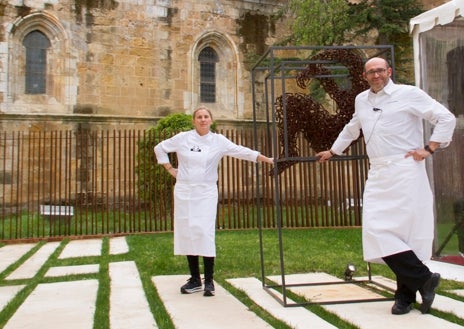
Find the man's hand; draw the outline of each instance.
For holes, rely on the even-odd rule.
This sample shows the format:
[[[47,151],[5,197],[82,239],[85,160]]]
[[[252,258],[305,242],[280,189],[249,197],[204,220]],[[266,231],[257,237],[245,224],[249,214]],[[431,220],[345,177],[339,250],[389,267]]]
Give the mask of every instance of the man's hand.
[[[418,149],[410,151],[405,155],[405,158],[412,157],[416,161],[421,161],[428,157],[429,156],[431,156],[431,153],[424,149]]]

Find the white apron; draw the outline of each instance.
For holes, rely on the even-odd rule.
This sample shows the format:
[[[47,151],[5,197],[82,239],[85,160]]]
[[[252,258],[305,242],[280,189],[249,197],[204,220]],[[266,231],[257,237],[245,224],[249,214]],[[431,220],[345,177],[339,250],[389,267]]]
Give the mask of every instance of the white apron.
[[[432,244],[434,236],[433,196],[425,168],[425,161],[415,161],[412,157],[404,158],[404,154],[383,158],[371,159],[368,177],[365,187],[363,206],[363,250],[365,262],[383,263],[382,257],[409,250],[414,251],[418,258],[424,261],[430,259],[432,252]]]
[[[216,257],[215,238],[215,228],[218,199],[217,183],[209,184],[201,184],[176,182],[174,189],[174,255],[194,255],[212,257]]]

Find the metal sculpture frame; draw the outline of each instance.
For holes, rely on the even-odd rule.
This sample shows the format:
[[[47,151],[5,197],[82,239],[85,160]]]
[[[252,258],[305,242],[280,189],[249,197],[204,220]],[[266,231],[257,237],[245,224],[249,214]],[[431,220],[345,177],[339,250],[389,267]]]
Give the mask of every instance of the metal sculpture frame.
[[[264,111],[264,122],[269,145],[272,149],[262,150],[268,154],[279,155],[271,172],[274,182],[274,201],[279,248],[279,258],[281,285],[272,282],[266,277],[263,234],[261,212],[261,176],[265,174],[256,165],[256,182],[260,255],[261,279],[263,288],[282,305],[286,307],[316,304],[322,305],[376,301],[383,301],[393,299],[389,297],[345,300],[329,300],[321,301],[289,302],[288,293],[288,288],[303,286],[308,286],[342,284],[355,284],[373,288],[378,287],[377,291],[393,291],[390,287],[372,279],[371,263],[367,263],[368,276],[366,280],[350,280],[346,281],[287,284],[286,279],[285,259],[283,251],[284,247],[284,240],[282,234],[282,221],[279,191],[280,179],[279,174],[288,167],[299,162],[314,162],[318,160],[316,156],[302,157],[289,147],[288,125],[289,121],[286,100],[287,89],[286,85],[289,79],[297,79],[295,72],[301,72],[312,63],[325,66],[336,65],[341,61],[326,60],[317,55],[323,52],[342,50],[355,51],[364,55],[366,59],[377,56],[381,56],[389,60],[394,74],[394,49],[390,44],[383,46],[369,46],[295,47],[271,47],[258,61],[252,68],[253,113],[255,149],[264,148],[257,144],[257,137],[258,125],[262,124]],[[330,70],[323,70],[312,76],[308,76],[304,78],[344,78],[340,74],[331,75]],[[366,154],[339,157],[334,157],[331,161],[347,161],[365,159]],[[281,151],[277,141],[280,133]],[[258,84],[262,90],[258,98]],[[278,114],[277,105],[280,101],[281,107]],[[319,143],[321,148],[327,145],[323,143]],[[281,294],[277,294],[277,289],[281,289]],[[336,135],[332,134],[332,138],[337,137],[339,130]],[[318,145],[314,141],[311,145]],[[303,54],[302,58],[297,54]],[[302,83],[303,88],[306,83]]]

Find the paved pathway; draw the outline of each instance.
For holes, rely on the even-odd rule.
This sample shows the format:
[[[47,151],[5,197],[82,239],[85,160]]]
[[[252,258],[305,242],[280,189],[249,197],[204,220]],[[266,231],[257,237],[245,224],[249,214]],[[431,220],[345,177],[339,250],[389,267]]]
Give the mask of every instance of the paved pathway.
[[[151,313],[149,305],[146,298],[135,262],[131,261],[125,261],[127,262],[109,263],[109,272],[111,280],[110,289],[110,323],[111,329],[144,328],[157,328],[156,323]]]
[[[28,287],[23,281],[32,278],[39,274],[54,281],[39,284],[26,294],[22,303],[8,321],[3,329],[56,329],[60,328],[92,329],[99,284],[97,279],[79,280],[79,275],[100,272],[99,264],[87,264],[53,267],[45,273],[40,272],[43,265],[60,246],[61,242],[49,242],[39,248],[37,244],[8,245],[0,248],[0,275],[6,271],[12,272],[0,282],[0,316],[9,302]],[[228,291],[216,283],[216,297],[204,298],[201,293],[185,295],[179,294],[179,286],[189,277],[180,275],[152,276],[152,282],[176,328],[183,329],[272,328],[269,324],[251,311]],[[158,327],[151,311],[156,305],[151,306],[147,300],[135,261],[109,262],[108,269],[110,280],[110,329],[150,329]],[[392,301],[376,301],[378,302],[344,303],[321,306],[328,311],[362,329],[374,328],[378,329],[405,328],[463,328],[458,325],[429,314],[423,316],[417,309],[404,316],[392,316],[389,312]],[[331,329],[335,327],[303,307],[283,307],[277,300],[264,290],[258,278],[229,278],[228,283],[246,293],[251,300],[274,317],[286,323],[292,328]],[[357,285],[338,284],[327,286],[303,286],[298,284],[304,283],[332,281],[337,282],[341,280],[324,273],[307,273],[286,276],[286,284],[297,284],[290,289],[295,293],[316,301],[324,298],[351,299],[355,296],[365,298],[375,297],[372,292]],[[60,253],[59,259],[67,259],[101,255],[102,239],[78,240],[69,242]],[[437,296],[433,305],[434,309],[448,313],[454,313],[459,319],[464,319],[464,303],[449,297]],[[444,278],[464,282],[464,266],[453,265],[437,262],[429,262],[430,269],[441,273]],[[124,237],[110,239],[110,255],[127,253],[129,249]],[[394,287],[395,283],[383,277],[373,277],[386,286]],[[464,296],[464,289],[451,291],[456,295]],[[59,280],[72,274],[76,280]],[[280,276],[268,277],[277,283],[281,280]]]

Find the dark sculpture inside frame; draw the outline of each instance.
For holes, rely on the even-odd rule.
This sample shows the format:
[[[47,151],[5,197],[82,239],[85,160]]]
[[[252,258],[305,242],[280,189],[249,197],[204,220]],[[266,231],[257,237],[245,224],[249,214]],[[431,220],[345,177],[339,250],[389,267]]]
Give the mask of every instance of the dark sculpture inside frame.
[[[315,99],[310,93],[286,93],[277,98],[275,104],[277,125],[281,150],[280,158],[298,157],[297,138],[300,132],[315,152],[329,149],[340,132],[349,121],[354,113],[354,102],[357,95],[369,87],[363,76],[364,57],[355,49],[326,49],[314,55],[309,59],[309,63],[304,70],[300,71],[296,76],[296,84],[303,89],[307,89],[312,79],[316,79],[325,92],[324,99],[330,98],[335,105],[332,111],[327,110],[320,100]],[[279,174],[289,167],[298,162],[297,160],[287,160],[279,163],[278,170]],[[284,154],[285,147],[284,142],[287,137],[288,154]]]

